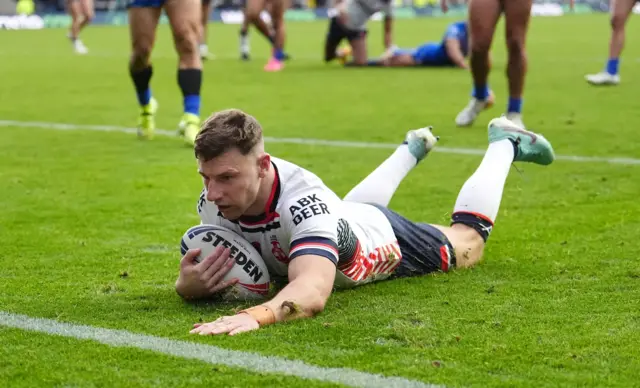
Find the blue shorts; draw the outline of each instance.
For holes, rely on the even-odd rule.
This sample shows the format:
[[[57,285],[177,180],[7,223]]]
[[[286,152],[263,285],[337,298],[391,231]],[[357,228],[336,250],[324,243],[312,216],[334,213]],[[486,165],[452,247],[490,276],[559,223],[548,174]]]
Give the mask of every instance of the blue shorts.
[[[392,277],[396,278],[403,277],[418,276],[439,271],[446,272],[456,266],[456,260],[454,248],[448,239],[440,230],[429,224],[414,222],[381,205],[371,204],[382,211],[389,221],[399,244],[402,258]]]
[[[445,50],[441,43],[426,43],[414,49],[410,52],[417,65],[422,66],[451,66],[453,64],[447,55]]]
[[[126,7],[129,8],[162,8],[164,5],[166,0],[127,0],[127,3]]]

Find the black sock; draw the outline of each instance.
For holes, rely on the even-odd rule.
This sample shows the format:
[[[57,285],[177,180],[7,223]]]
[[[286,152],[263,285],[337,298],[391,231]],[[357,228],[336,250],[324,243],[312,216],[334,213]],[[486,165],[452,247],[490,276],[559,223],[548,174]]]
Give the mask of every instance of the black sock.
[[[148,104],[151,97],[151,92],[149,86],[150,81],[153,72],[151,64],[149,66],[141,70],[133,71],[135,70],[130,69],[130,75],[134,83],[135,88],[138,99],[140,105],[143,106]]]
[[[202,80],[202,69],[178,69],[178,83],[182,92],[184,100],[184,112],[193,114],[199,116],[200,106],[200,92]]]
[[[457,212],[452,214],[451,221],[451,225],[458,224],[463,224],[474,229],[483,239],[486,243],[493,228],[493,223],[488,219],[481,217],[477,214],[465,212]]]

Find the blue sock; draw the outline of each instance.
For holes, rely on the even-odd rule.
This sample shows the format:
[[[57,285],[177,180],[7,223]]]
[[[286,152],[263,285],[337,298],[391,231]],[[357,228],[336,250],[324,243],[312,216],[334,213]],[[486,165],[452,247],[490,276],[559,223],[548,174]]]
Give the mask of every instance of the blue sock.
[[[618,73],[619,63],[619,59],[617,58],[610,58],[607,63],[606,72],[612,75],[617,75]]]
[[[188,96],[184,96],[184,112],[187,113],[193,114],[197,116],[199,116],[200,110],[200,95],[186,95]]]
[[[151,88],[146,88],[148,89],[138,92],[137,93],[137,97],[140,105],[143,106],[148,105],[152,95],[151,92]]]
[[[200,92],[202,81],[202,70],[194,68],[195,69],[178,69],[178,83],[181,89],[183,97],[184,111],[186,113],[190,113],[199,116],[200,106]]]
[[[281,61],[284,60],[285,56],[283,50],[281,49],[274,49],[274,56],[277,60]]]
[[[509,96],[507,113],[521,113],[522,105],[522,98],[518,98],[510,97]]]
[[[477,99],[482,101],[486,100],[489,95],[489,89],[488,85],[474,85],[474,90],[473,88],[472,96]]]

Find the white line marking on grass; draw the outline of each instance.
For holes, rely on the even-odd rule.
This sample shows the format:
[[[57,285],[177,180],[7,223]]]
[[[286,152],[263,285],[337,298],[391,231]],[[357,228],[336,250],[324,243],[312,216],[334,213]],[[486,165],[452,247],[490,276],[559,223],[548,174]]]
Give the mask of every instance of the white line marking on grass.
[[[64,123],[36,122],[29,122],[9,120],[0,120],[0,127],[20,127],[37,128],[57,130],[83,130],[113,132],[136,133],[136,129],[124,127],[108,125],[91,125]],[[392,143],[363,142],[353,141],[329,140],[306,138],[289,138],[265,137],[265,142],[272,143],[336,147],[355,148],[369,148],[394,149],[399,145]],[[603,163],[625,165],[640,165],[640,159],[625,157],[602,157],[571,155],[557,155],[557,160],[587,163]],[[458,148],[444,147],[437,147],[432,151],[442,153],[472,155],[484,155],[485,149]],[[164,136],[176,136],[175,131],[157,129],[156,134]]]
[[[77,58],[78,62],[95,58],[119,58],[128,59],[131,55],[130,51],[114,50],[105,50],[93,49],[89,54],[80,56],[76,55],[71,51],[54,49],[48,50],[9,49],[5,50],[0,50],[0,55],[8,57],[14,57],[18,56],[27,57],[58,57]],[[252,63],[267,61],[271,56],[265,55],[266,47],[265,43],[265,51],[261,48],[250,54],[252,60],[246,61],[241,60],[240,55],[223,52],[213,53],[213,57],[205,62],[204,67],[209,63],[215,63],[216,59],[221,60],[234,60],[245,64],[250,68]],[[541,64],[555,63],[566,64],[582,64],[586,62],[597,63],[602,63],[602,57],[574,57],[570,56],[562,57],[557,56],[549,57],[543,57],[537,56],[535,63],[530,66],[541,66]],[[292,53],[292,62],[300,61],[313,62],[324,66],[323,53],[319,52]],[[178,59],[178,55],[174,52],[163,50],[157,50],[153,55],[153,59]],[[500,56],[495,59],[494,64],[506,64],[508,58]],[[640,58],[630,58],[625,61],[640,63]],[[380,68],[373,68],[377,70],[390,71],[402,68],[385,68],[384,70]],[[539,39],[535,44],[542,45],[548,42]],[[420,71],[429,72],[428,67],[422,67]],[[337,64],[334,68],[340,68]]]
[[[200,360],[212,364],[224,365],[256,372],[276,373],[308,379],[341,384],[354,387],[374,387],[387,388],[391,387],[406,388],[418,387],[423,388],[438,388],[443,387],[398,377],[387,377],[380,375],[367,373],[345,368],[332,368],[316,366],[299,361],[270,356],[264,356],[254,353],[223,349],[215,346],[185,341],[174,340],[129,332],[124,330],[117,330],[59,322],[54,320],[32,317],[0,311],[0,325],[13,328],[84,340],[91,340],[114,347],[131,347],[183,358]]]

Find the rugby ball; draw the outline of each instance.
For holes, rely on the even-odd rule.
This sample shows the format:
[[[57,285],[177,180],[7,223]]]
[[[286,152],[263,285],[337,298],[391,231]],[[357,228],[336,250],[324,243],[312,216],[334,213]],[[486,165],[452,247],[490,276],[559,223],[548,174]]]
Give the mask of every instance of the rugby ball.
[[[222,292],[222,298],[226,300],[258,300],[266,298],[269,292],[270,278],[268,270],[259,252],[246,240],[238,234],[222,226],[201,224],[188,229],[183,236],[180,245],[182,256],[190,249],[200,248],[202,253],[195,259],[198,263],[212,253],[219,244],[230,249],[230,256],[235,260],[235,264],[223,279],[227,280],[238,278],[239,282]]]

